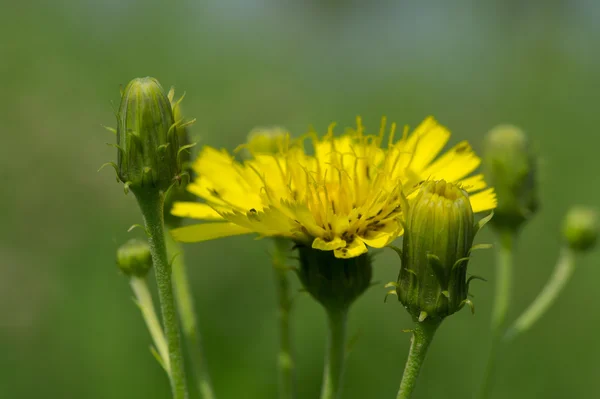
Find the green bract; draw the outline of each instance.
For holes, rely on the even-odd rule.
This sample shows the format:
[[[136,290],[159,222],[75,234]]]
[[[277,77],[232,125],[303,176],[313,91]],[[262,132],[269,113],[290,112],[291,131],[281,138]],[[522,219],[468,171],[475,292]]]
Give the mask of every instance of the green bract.
[[[180,150],[179,140],[172,105],[162,87],[156,79],[149,77],[133,79],[126,87],[123,92],[117,117],[118,121],[117,131],[118,159],[117,165],[118,177],[133,191],[143,188],[156,188],[165,192],[179,178],[181,169],[178,154]]]
[[[474,216],[467,193],[458,187],[442,180],[425,182],[420,188],[415,198],[410,201],[405,217],[405,229],[401,257],[402,261],[396,291],[399,299],[412,316],[422,322],[427,317],[441,319],[458,311],[467,303],[472,306],[471,302],[467,299],[469,282],[466,278],[467,265],[474,237],[479,228],[474,222]]]
[[[195,145],[190,139],[189,127],[195,120],[181,124],[184,119],[181,110],[181,103],[183,96],[176,100],[174,98],[174,89],[172,88],[168,94],[168,98],[171,102],[175,121],[178,125],[176,129],[180,146],[184,149],[179,154],[179,158],[182,174],[182,178],[180,183],[173,186],[168,192],[165,198],[164,212],[165,224],[171,228],[181,226],[183,219],[175,216],[171,214],[171,210],[175,202],[180,201],[187,201],[191,202],[195,201],[195,196],[186,189],[187,184],[194,178],[191,168],[191,153],[185,149]]]
[[[488,177],[490,184],[496,189],[498,203],[492,224],[499,229],[515,231],[538,209],[537,176],[537,162],[528,142],[527,136],[519,128],[509,125],[499,125],[491,130],[487,135],[485,141],[484,161],[487,171],[486,177]]]
[[[324,251],[304,246],[299,244],[300,266],[298,272],[299,278],[306,291],[327,309],[331,311],[338,311],[347,309],[360,295],[364,293],[371,283],[372,271],[371,259],[369,254],[363,254],[356,257],[345,259],[335,257],[333,251]]]
[[[581,206],[576,206],[569,210],[565,218],[563,225],[563,236],[570,248],[575,251],[585,251],[594,247],[598,237],[598,215],[595,210]]]
[[[149,245],[147,241],[136,239],[131,239],[120,247],[117,251],[117,264],[120,270],[125,274],[129,276],[145,277],[152,266],[152,259]]]

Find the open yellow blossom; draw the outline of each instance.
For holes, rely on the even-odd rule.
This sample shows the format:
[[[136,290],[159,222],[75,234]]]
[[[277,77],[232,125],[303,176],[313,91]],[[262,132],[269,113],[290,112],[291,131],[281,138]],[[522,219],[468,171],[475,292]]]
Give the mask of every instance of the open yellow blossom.
[[[458,184],[471,194],[470,199],[474,213],[489,210],[496,206],[495,192],[487,187],[482,174],[467,177],[479,166],[480,161],[466,141],[460,143],[436,159],[450,137],[450,132],[430,116],[410,134],[406,128],[400,140],[395,140],[395,124],[391,125],[388,137],[384,118],[378,135],[366,135],[359,117],[357,127],[336,138],[333,133],[333,124],[324,138],[320,138],[314,133],[307,135],[313,146],[310,154],[303,148],[306,139],[291,141],[288,134],[278,143],[279,150],[274,153],[263,153],[250,150],[252,157],[244,161],[238,161],[226,151],[205,146],[193,166],[198,178],[188,186],[188,190],[203,199],[205,203],[176,202],[171,212],[177,216],[203,220],[208,222],[171,230],[175,239],[185,242],[194,242],[255,232],[262,236],[283,236],[324,251],[333,251],[337,258],[352,258],[367,252],[367,247],[382,248],[390,243],[403,232],[400,220],[405,199],[413,194],[423,181],[441,179]]]

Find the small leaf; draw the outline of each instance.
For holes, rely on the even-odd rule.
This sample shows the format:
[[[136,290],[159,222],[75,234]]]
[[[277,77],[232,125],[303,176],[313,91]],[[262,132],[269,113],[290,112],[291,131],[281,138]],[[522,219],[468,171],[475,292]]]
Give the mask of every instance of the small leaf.
[[[164,143],[166,144],[162,144],[158,146],[157,150],[159,151],[163,150],[167,151],[166,150],[170,144],[171,143]]]
[[[435,255],[431,254],[427,254],[427,259],[430,266],[434,272],[440,286],[444,289],[446,289],[448,283],[447,272],[444,266],[439,258]]]
[[[169,372],[166,367],[165,363],[160,355],[154,346],[150,346],[150,351],[153,356],[166,373],[168,374]]]
[[[476,233],[480,231],[493,217],[494,216],[494,212],[491,212],[489,215],[479,220],[475,227],[476,227]]]
[[[111,147],[113,147],[117,149],[123,154],[125,154],[125,150],[122,147],[115,143],[104,143],[107,145]]]
[[[397,282],[395,282],[391,281],[393,282],[389,282],[383,287],[386,288],[398,288],[399,286]]]
[[[177,158],[179,164],[180,161],[180,154],[184,151],[195,146],[196,146],[197,143],[193,143],[185,145],[184,145],[180,147],[177,153]]]
[[[113,128],[103,125],[101,125],[103,128],[110,132],[115,134],[115,135],[117,134],[117,130]]]
[[[132,183],[133,182],[129,181],[124,184],[124,191],[126,195],[129,193],[129,187]]]
[[[460,304],[461,309],[466,303],[470,308],[473,315],[475,312],[475,308],[473,302],[469,299],[464,299]]]
[[[457,260],[454,264],[452,268],[452,270],[454,270],[460,266],[462,264],[468,262],[470,258],[469,257],[465,257]]]
[[[196,122],[196,118],[193,119],[178,125],[179,126],[177,127],[182,129],[192,125]]]
[[[387,247],[393,250],[397,253],[401,260],[403,254],[402,249],[399,248],[399,247],[392,245],[388,245]]]
[[[96,171],[99,172],[105,167],[109,165],[112,166],[117,174],[118,176],[118,169],[117,165],[113,162],[108,162],[101,165],[101,167]]]
[[[127,232],[130,232],[136,228],[140,228],[144,229],[144,227],[140,224],[134,224],[128,228]]]
[[[389,290],[386,294],[384,298],[384,303],[388,302],[387,301],[388,296],[392,295],[396,295],[397,297],[397,293],[395,289],[391,290]]]
[[[491,244],[475,244],[477,245],[473,245],[469,251],[469,253],[470,255],[473,251],[485,249],[489,249],[493,247],[493,245]]]
[[[423,311],[421,311],[418,318],[418,321],[421,322],[425,321],[428,316],[427,312]]]
[[[447,298],[451,297],[449,295],[449,291],[447,290],[443,290],[442,292],[441,290],[442,295],[443,295]]]

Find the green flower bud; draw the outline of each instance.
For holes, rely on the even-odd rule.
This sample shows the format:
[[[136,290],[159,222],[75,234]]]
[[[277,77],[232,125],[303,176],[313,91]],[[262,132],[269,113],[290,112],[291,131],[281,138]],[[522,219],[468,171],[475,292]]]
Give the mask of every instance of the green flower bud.
[[[249,153],[258,154],[262,153],[267,154],[274,154],[280,152],[283,147],[288,136],[287,132],[282,127],[274,127],[270,128],[255,128],[249,133],[247,141],[247,146]]]
[[[329,311],[339,311],[346,310],[370,286],[372,275],[371,259],[368,253],[356,257],[347,259],[335,258],[333,251],[323,251],[299,244],[300,266],[298,273],[299,278],[306,291]]]
[[[133,79],[126,87],[123,92],[118,114],[117,140],[118,148],[118,159],[117,166],[119,179],[125,183],[134,193],[141,188],[154,188],[165,191],[179,178],[180,170],[180,164],[178,157],[180,146],[171,103],[158,81],[150,77]]]
[[[537,160],[531,149],[526,134],[515,126],[507,125],[499,125],[491,130],[487,135],[485,140],[484,161],[487,170],[486,177],[497,193],[498,204],[492,223],[497,229],[515,231],[538,210],[537,175]]]
[[[467,265],[474,237],[479,228],[474,223],[474,216],[467,192],[456,186],[442,180],[424,182],[415,198],[410,201],[405,217],[405,227],[401,257],[402,262],[396,288],[396,292],[400,301],[414,318],[423,321],[426,317],[440,319],[459,311],[466,303],[473,305],[467,298],[469,282],[466,278]]]
[[[598,236],[598,215],[595,210],[581,206],[576,206],[569,210],[565,218],[563,225],[563,236],[568,245],[573,251],[582,252],[592,249],[596,243]]]
[[[184,219],[171,214],[171,209],[175,202],[181,201],[196,202],[196,197],[186,189],[187,184],[194,178],[194,174],[191,168],[192,159],[191,158],[191,152],[185,150],[180,152],[179,157],[179,161],[181,165],[182,177],[181,181],[170,189],[165,197],[164,214],[165,224],[171,228],[179,227]],[[179,144],[186,149],[196,144],[190,141],[189,127],[195,120],[180,125],[176,128]],[[177,100],[174,99],[174,89],[172,88],[168,94],[168,98],[172,106],[175,123],[179,123],[184,120],[181,108],[181,102],[183,96]]]
[[[122,272],[128,276],[145,277],[152,266],[152,259],[149,245],[147,241],[136,239],[131,239],[120,247],[117,251],[117,265]]]

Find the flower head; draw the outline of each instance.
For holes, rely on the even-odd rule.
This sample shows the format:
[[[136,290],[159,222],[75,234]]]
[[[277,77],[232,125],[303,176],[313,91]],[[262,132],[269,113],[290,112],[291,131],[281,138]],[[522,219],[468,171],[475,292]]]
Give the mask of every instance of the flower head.
[[[445,179],[450,182],[455,182],[468,192],[476,193],[469,198],[474,212],[491,209],[496,205],[493,189],[487,189],[482,175],[467,177],[481,163],[467,142],[461,142],[439,158],[435,159],[450,137],[449,131],[431,118],[426,119],[410,135],[406,129],[399,140],[395,140],[395,123],[386,138],[386,125],[383,119],[379,135],[366,135],[359,117],[357,127],[336,138],[333,133],[334,124],[330,126],[327,134],[320,139],[314,132],[307,135],[312,145],[312,151],[305,151],[304,140],[291,141],[288,134],[278,144],[278,150],[274,153],[255,152],[251,158],[241,162],[228,153],[209,147],[203,149],[193,166],[198,178],[188,186],[188,190],[204,199],[205,203],[177,202],[172,211],[174,215],[204,220],[210,222],[180,228],[172,231],[174,238],[184,242],[199,241],[254,232],[262,236],[283,236],[318,250],[333,251],[336,258],[353,258],[367,252],[367,246],[378,248],[386,246],[403,231],[400,221],[406,197],[413,195],[421,182],[433,179]]]
[[[484,161],[486,169],[486,175],[498,194],[498,205],[495,211],[495,216],[492,221],[492,225],[499,229],[516,230],[537,211],[539,204],[537,188],[537,160],[529,142],[527,135],[519,128],[511,125],[499,125],[492,129],[486,136],[485,142]]]
[[[583,206],[573,206],[567,213],[563,222],[563,238],[571,250],[578,252],[584,252],[593,248],[597,242],[599,231],[598,215],[595,209]]]
[[[152,266],[152,260],[150,247],[147,241],[136,239],[131,239],[117,249],[117,265],[122,272],[128,276],[145,277],[151,268]]]
[[[466,271],[473,240],[480,226],[474,223],[474,216],[467,192],[456,185],[441,180],[424,182],[417,194],[409,203],[405,216],[405,231],[401,255],[402,261],[396,291],[399,299],[413,317],[423,321],[427,316],[440,319],[454,313],[468,303],[468,282],[466,278]],[[484,224],[488,219],[482,219]]]

